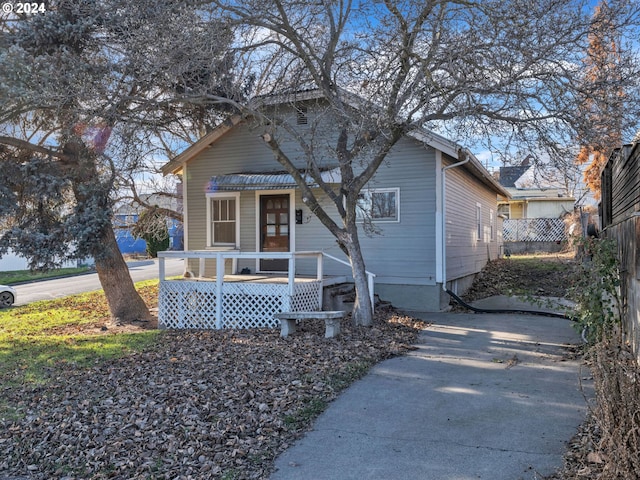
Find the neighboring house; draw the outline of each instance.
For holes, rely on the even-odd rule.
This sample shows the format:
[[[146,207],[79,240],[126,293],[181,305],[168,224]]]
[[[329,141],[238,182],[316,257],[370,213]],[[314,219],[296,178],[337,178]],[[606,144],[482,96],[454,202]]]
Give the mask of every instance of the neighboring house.
[[[519,166],[499,167],[499,183],[510,193],[511,198],[506,201],[499,202],[499,213],[511,220],[542,218],[559,218],[573,211],[576,200],[562,188],[550,183],[542,184],[533,180],[533,171],[535,167],[531,165],[528,156]]]
[[[10,250],[0,257],[0,271],[7,271],[28,270],[28,260],[25,258],[16,254],[11,250]]]
[[[604,236],[617,240],[620,278],[621,282],[620,289],[624,311],[623,328],[626,339],[633,347],[637,357],[640,358],[640,216],[640,141],[614,150],[610,156],[601,174],[601,194],[600,217]]]
[[[135,255],[142,255],[146,254],[147,245],[145,240],[132,236],[131,229],[138,219],[139,215],[144,209],[142,206],[133,206],[124,202],[114,209],[113,222],[115,234],[120,251],[124,254]],[[183,250],[183,235],[181,222],[174,219],[167,219],[167,225],[170,241],[169,249],[173,250]],[[178,211],[181,207],[180,199],[172,198],[150,194],[143,194],[141,196],[145,202],[165,208],[172,209]],[[182,193],[179,188],[178,193]]]
[[[437,311],[447,306],[450,298],[442,290],[443,281],[455,291],[464,289],[489,260],[497,257],[500,249],[502,228],[497,213],[497,197],[507,198],[508,194],[470,153],[468,162],[443,172],[443,167],[455,165],[461,147],[431,132],[421,130],[401,139],[388,155],[387,159],[362,193],[362,206],[372,212],[372,219],[379,233],[371,236],[361,233],[359,237],[367,270],[375,274],[375,294],[403,309]],[[233,116],[161,168],[164,174],[181,174],[183,185],[185,251],[230,252],[294,252],[319,251],[336,258],[346,260],[335,239],[306,206],[291,176],[283,172],[260,136],[264,132],[247,121]],[[327,143],[335,143],[329,119],[324,129],[317,128],[314,107],[322,99],[307,91],[303,101],[295,106],[281,107],[302,133],[313,124],[315,136],[320,131],[327,136]],[[287,270],[287,261],[246,258],[239,255],[230,265],[225,264],[225,273],[281,273]],[[352,271],[349,267],[325,257],[322,268],[324,279],[334,276],[348,279]],[[302,259],[295,263],[295,275],[316,275],[315,262]],[[328,161],[324,173],[326,182],[340,183],[339,169]],[[215,277],[217,265],[209,259],[202,276]],[[191,261],[186,269],[196,271],[204,265],[204,259]],[[329,206],[331,201],[317,188],[317,194],[323,205]],[[293,141],[282,147],[290,151],[300,147]],[[301,158],[299,167],[303,168],[306,162]],[[446,190],[441,184],[446,176]]]
[[[146,243],[144,239],[134,237],[131,232],[131,228],[138,221],[138,209],[127,204],[123,204],[114,209],[113,221],[114,229],[118,246],[122,254],[131,255],[144,255],[146,252]]]
[[[512,196],[508,202],[499,202],[499,213],[512,220],[522,219],[545,218],[560,218],[569,213],[573,212],[575,203],[575,198],[564,196],[562,192],[557,189],[518,189],[506,188]]]
[[[499,201],[498,211],[505,219],[503,223],[503,236],[505,253],[555,252],[562,249],[567,238],[566,227],[564,219],[568,214],[573,212],[576,202],[575,198],[568,196],[566,189],[558,186],[557,182],[547,181],[537,178],[535,166],[530,164],[530,157],[526,157],[518,166],[500,167],[498,179],[501,185],[510,193],[511,197],[505,201]]]

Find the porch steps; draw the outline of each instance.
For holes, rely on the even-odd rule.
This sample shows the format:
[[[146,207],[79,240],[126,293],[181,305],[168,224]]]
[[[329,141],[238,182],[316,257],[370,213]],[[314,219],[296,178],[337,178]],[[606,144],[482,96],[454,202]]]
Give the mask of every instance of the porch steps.
[[[325,286],[323,290],[323,301],[322,308],[326,311],[338,311],[343,310],[349,312],[352,310],[353,304],[355,297],[355,287],[353,283],[343,283],[330,286]]]
[[[322,309],[325,311],[330,311],[343,310],[350,313],[352,311],[355,299],[355,284],[348,282],[343,283],[330,286],[325,286],[323,290],[323,300]],[[382,305],[391,305],[387,302],[381,300],[377,294],[374,295],[376,308]]]

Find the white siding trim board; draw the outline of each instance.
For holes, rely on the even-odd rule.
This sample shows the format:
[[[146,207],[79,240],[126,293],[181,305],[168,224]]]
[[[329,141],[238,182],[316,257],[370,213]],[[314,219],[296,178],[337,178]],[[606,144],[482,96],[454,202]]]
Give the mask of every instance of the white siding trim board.
[[[184,251],[189,250],[188,243],[189,236],[188,233],[189,229],[188,214],[189,210],[188,205],[188,182],[187,165],[185,164],[182,171],[182,179],[183,187],[182,191],[183,213],[183,239]],[[187,260],[185,258],[185,269],[187,265]]]
[[[436,194],[436,201],[435,224],[435,241],[436,263],[436,283],[442,283],[444,278],[443,270],[444,271],[443,257],[444,253],[444,246],[443,209],[443,200],[442,195]],[[442,162],[442,152],[439,150],[435,150],[435,172],[442,172],[443,165]],[[436,192],[443,192],[443,188],[442,183],[445,176],[436,174]]]

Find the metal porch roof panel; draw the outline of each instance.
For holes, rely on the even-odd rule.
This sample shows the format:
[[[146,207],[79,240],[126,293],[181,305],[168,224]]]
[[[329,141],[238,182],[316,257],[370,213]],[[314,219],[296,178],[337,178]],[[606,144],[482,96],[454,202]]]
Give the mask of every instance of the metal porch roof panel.
[[[290,189],[297,188],[297,184],[291,175],[287,173],[238,173],[236,174],[216,175],[211,177],[206,190],[209,193],[221,191],[271,190],[282,189]],[[338,169],[322,172],[322,179],[328,183],[340,183],[340,175]],[[316,182],[309,177],[307,185],[317,187]]]

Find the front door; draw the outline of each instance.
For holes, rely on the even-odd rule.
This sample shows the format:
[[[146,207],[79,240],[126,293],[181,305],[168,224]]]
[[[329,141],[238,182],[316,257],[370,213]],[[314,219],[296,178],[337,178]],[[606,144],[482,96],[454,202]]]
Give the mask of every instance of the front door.
[[[290,229],[289,221],[290,217],[289,210],[289,194],[285,195],[262,195],[260,198],[260,250],[264,252],[288,252],[290,247],[289,239]],[[282,272],[288,270],[288,260],[284,259],[276,259],[272,260],[260,260],[260,271],[275,271]]]

